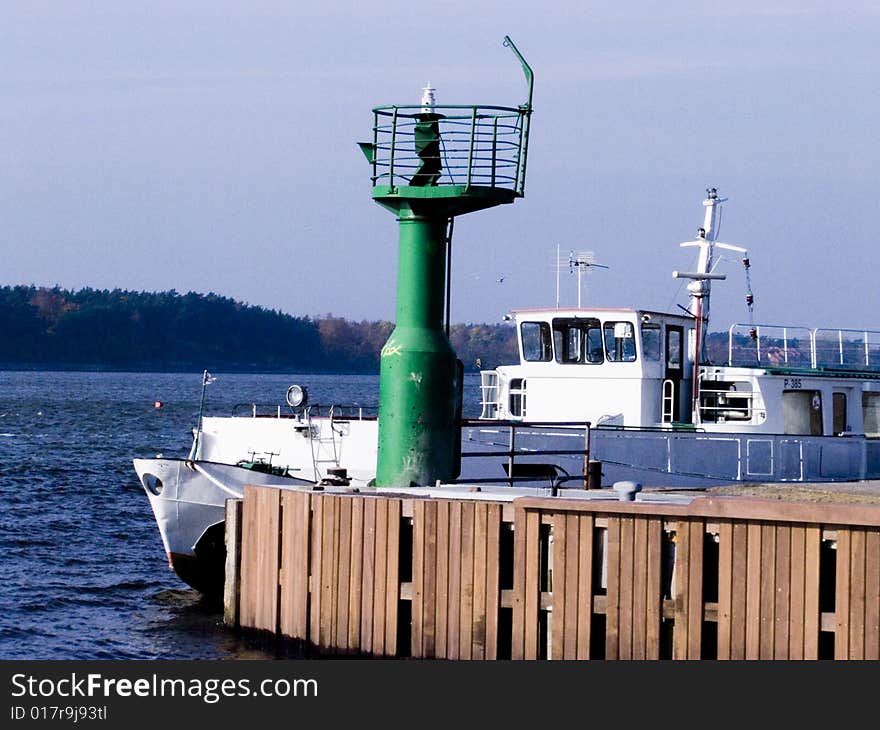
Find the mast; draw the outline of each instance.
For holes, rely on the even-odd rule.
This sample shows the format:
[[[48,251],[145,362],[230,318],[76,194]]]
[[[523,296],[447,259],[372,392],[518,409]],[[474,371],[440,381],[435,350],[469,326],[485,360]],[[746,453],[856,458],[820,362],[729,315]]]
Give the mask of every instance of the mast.
[[[746,249],[718,241],[717,237],[720,229],[722,204],[728,199],[718,197],[717,188],[707,188],[707,198],[702,202],[706,209],[702,228],[698,228],[696,240],[680,243],[682,247],[699,247],[696,271],[692,272],[673,271],[673,277],[691,279],[687,287],[690,296],[688,310],[695,318],[695,336],[692,381],[692,422],[697,423],[699,419],[699,369],[706,347],[706,337],[708,333],[712,280],[725,280],[727,275],[713,271],[718,262],[715,257],[715,249],[718,248],[746,254]]]

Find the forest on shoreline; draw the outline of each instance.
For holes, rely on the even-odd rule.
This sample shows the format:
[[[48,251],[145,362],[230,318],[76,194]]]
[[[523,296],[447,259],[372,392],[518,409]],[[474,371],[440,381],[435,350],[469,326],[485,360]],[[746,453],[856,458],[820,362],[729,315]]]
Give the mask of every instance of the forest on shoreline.
[[[128,370],[143,371],[284,372],[379,373],[379,354],[394,326],[388,321],[352,321],[330,315],[321,317],[297,316],[239,302],[216,294],[83,289],[72,291],[57,287],[7,286],[0,288],[0,369]],[[451,324],[449,340],[468,372],[491,367],[517,361],[515,333],[509,324],[467,324]]]

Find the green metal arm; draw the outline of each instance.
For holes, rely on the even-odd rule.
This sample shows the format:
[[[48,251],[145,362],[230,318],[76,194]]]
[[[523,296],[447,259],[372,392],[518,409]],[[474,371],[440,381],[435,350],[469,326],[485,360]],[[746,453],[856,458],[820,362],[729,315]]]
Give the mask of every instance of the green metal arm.
[[[534,75],[532,70],[510,37],[506,35],[502,44],[506,47],[510,47],[513,52],[521,63],[528,87],[528,98],[525,105],[530,111],[532,107],[534,80]]]

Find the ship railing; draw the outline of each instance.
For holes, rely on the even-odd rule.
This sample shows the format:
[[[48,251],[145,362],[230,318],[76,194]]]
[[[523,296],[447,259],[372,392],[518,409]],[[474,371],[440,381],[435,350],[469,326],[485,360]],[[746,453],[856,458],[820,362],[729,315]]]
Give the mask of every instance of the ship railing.
[[[880,332],[876,331],[848,329],[815,329],[813,340],[813,367],[864,370],[880,370]]]
[[[552,490],[556,490],[561,484],[571,482],[580,483],[582,488],[599,488],[601,464],[590,459],[590,437],[595,427],[588,421],[550,422],[498,421],[492,423],[479,419],[461,419],[462,428],[475,428],[484,433],[498,430],[498,443],[490,442],[485,445],[500,447],[488,450],[462,451],[461,458],[496,458],[502,462],[504,476],[494,477],[467,478],[452,481],[470,484],[506,484],[511,487],[525,482],[547,481]],[[567,434],[580,439],[580,448],[564,449],[536,449],[523,446],[521,440],[530,431],[544,432],[564,428]],[[582,457],[582,468],[580,473],[571,473],[559,464],[534,461],[555,456]]]
[[[238,403],[232,409],[232,416],[242,416],[249,415],[254,418],[330,418],[334,420],[371,420],[377,417],[378,405],[353,403],[349,404],[309,404],[304,408],[294,408],[287,405],[247,403]]]
[[[374,186],[422,185],[505,188],[522,197],[524,192],[530,108],[527,104],[519,107],[452,105],[426,107],[393,105],[374,108],[373,140],[368,156],[373,166],[372,180]]]
[[[777,325],[759,325],[738,323],[730,326],[728,333],[728,365],[825,369],[840,369],[860,371],[880,371],[880,331],[861,329],[808,328],[801,326]]]

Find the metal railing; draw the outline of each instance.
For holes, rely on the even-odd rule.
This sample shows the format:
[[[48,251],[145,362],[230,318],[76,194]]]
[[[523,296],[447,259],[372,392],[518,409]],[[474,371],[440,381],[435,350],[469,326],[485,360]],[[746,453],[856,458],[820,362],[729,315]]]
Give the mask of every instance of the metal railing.
[[[728,356],[728,365],[805,368],[842,369],[862,371],[880,371],[880,331],[853,329],[808,328],[799,326],[775,325],[754,325],[738,323],[729,327]]]
[[[511,487],[517,484],[546,480],[554,492],[560,484],[567,482],[582,482],[584,488],[599,487],[591,483],[599,476],[591,466],[591,439],[592,424],[588,421],[564,422],[534,422],[504,421],[491,424],[479,419],[462,419],[462,428],[473,428],[484,433],[496,429],[505,442],[496,444],[490,443],[485,445],[503,447],[493,450],[462,451],[461,458],[495,458],[502,460],[505,476],[480,478],[468,477],[458,481],[469,484],[485,483],[490,484],[504,483]],[[583,431],[583,447],[576,449],[540,449],[524,448],[518,445],[518,437],[524,432],[558,428]],[[550,456],[583,457],[583,466],[580,474],[573,474],[558,464],[526,462],[521,459],[545,458]]]
[[[232,407],[232,416],[250,416],[256,418],[316,418],[327,417],[337,420],[358,420],[375,419],[378,412],[378,405],[344,404],[310,404],[304,408],[293,408],[287,405],[247,403],[239,403]]]
[[[433,171],[429,184],[433,186],[476,186],[507,189],[521,197],[524,193],[529,108],[519,107],[450,105],[430,107],[428,112],[420,105],[378,107],[374,109],[372,172],[373,185],[394,187],[426,183],[413,181],[427,167]]]

